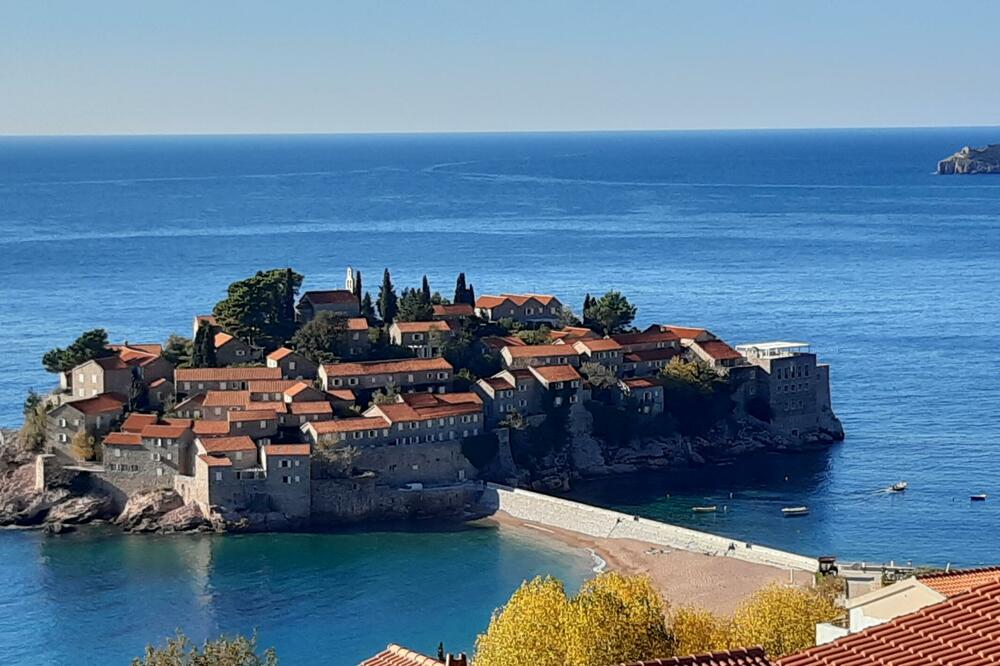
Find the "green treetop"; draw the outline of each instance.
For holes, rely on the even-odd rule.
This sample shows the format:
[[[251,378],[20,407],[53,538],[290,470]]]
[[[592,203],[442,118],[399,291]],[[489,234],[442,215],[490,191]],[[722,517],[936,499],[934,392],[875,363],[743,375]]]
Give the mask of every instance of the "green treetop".
[[[106,330],[98,328],[84,332],[72,343],[66,348],[56,348],[51,350],[44,355],[42,361],[43,365],[47,371],[55,373],[68,371],[80,364],[93,359],[115,355],[113,351],[108,348],[108,336]]]
[[[637,308],[629,302],[627,298],[618,291],[609,291],[598,299],[592,299],[589,307],[585,309],[584,318],[585,325],[592,327],[606,335],[611,335],[627,331],[637,313]]]
[[[295,297],[304,277],[290,269],[274,269],[267,271],[261,271],[249,278],[231,284],[227,291],[227,297],[215,305],[214,314],[220,327],[231,334],[254,345],[259,345],[269,349],[278,347],[291,337],[295,330],[294,309]]]
[[[311,320],[300,328],[291,339],[291,344],[296,351],[318,364],[331,362],[343,356],[347,330],[347,319],[342,313],[320,312]]]
[[[428,321],[432,319],[433,309],[429,298],[425,301],[423,291],[408,288],[403,291],[398,303],[398,312],[396,317],[396,321],[404,322],[423,321]]]
[[[377,303],[378,313],[385,326],[389,326],[395,319],[398,311],[398,301],[389,270],[386,268],[383,275],[382,283],[380,287]]]

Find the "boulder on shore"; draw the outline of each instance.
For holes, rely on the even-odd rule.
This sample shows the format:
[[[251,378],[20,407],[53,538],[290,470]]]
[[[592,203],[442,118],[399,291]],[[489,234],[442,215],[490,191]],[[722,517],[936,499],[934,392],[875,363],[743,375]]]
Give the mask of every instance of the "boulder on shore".
[[[160,519],[167,514],[184,506],[184,501],[178,493],[171,489],[156,489],[137,493],[131,496],[115,522],[126,531],[135,532],[150,532],[160,530]]]
[[[98,519],[110,517],[111,501],[109,497],[105,495],[88,494],[78,497],[70,497],[55,505],[50,509],[46,518],[46,523],[58,523],[66,525],[86,523]]]

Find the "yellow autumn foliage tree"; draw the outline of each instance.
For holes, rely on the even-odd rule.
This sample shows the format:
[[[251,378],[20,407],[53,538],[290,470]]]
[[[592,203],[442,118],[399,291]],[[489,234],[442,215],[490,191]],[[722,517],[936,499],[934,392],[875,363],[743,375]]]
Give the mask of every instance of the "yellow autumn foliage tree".
[[[567,663],[576,666],[600,666],[675,655],[675,641],[665,625],[665,604],[647,576],[626,576],[613,572],[604,574],[586,582],[577,596],[570,602],[564,623]]]
[[[522,666],[529,663],[535,666],[598,666],[674,655],[674,640],[665,623],[665,604],[647,577],[629,577],[616,573],[607,573],[588,581],[574,599],[567,599],[562,585],[551,578],[537,578],[522,585],[503,608],[495,613],[486,632],[476,640],[475,666]]]
[[[812,590],[773,584],[757,591],[735,613],[732,620],[730,640],[731,645],[741,647],[761,645],[772,660],[815,645],[815,624],[832,621],[842,614],[842,610],[836,607],[830,599]]]
[[[681,607],[672,612],[670,626],[676,640],[676,654],[681,655],[696,654],[722,650],[730,647],[730,624],[729,619],[715,614],[708,610],[694,607]]]
[[[563,622],[569,605],[562,583],[551,577],[537,577],[533,580],[524,582],[505,605],[494,613],[486,632],[477,638],[475,663],[479,666],[520,666],[526,663],[531,663],[537,666],[564,666],[566,662]]]

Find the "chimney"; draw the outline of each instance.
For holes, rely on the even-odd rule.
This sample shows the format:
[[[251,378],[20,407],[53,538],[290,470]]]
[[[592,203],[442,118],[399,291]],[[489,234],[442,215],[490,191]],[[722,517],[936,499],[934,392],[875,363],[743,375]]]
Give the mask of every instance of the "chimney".
[[[468,661],[465,653],[461,653],[457,656],[449,653],[446,658],[445,662],[445,666],[468,666]]]

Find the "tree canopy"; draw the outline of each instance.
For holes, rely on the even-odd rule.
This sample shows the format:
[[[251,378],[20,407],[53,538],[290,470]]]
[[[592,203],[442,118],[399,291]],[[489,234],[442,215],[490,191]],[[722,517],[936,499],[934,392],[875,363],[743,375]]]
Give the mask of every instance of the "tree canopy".
[[[495,613],[486,632],[477,639],[475,665],[480,666],[511,666],[529,663],[544,666],[570,664],[577,666],[602,666],[674,654],[674,639],[664,621],[665,604],[647,577],[629,577],[616,573],[605,573],[585,583],[578,595],[571,599],[566,597],[562,584],[551,578],[537,578],[522,585],[503,608]]]
[[[422,289],[418,290],[408,288],[403,290],[402,294],[398,302],[398,309],[396,320],[401,322],[430,321],[433,317],[433,309],[429,294]]]
[[[193,350],[193,344],[192,340],[177,334],[171,334],[168,338],[162,352],[162,356],[168,361],[176,367],[188,367],[191,365]]]
[[[24,419],[19,438],[21,447],[25,452],[40,452],[44,447],[48,425],[44,401],[40,395],[33,390],[29,390],[23,406]]]
[[[628,330],[637,313],[637,308],[629,302],[627,298],[619,292],[612,290],[597,299],[591,299],[584,312],[584,324],[592,327],[606,335],[621,333]]]
[[[226,298],[218,302],[213,311],[220,328],[233,335],[251,344],[273,349],[281,345],[291,337],[295,330],[295,298],[303,280],[303,276],[287,268],[261,271],[249,278],[232,283],[228,288]]]
[[[681,433],[687,435],[696,435],[703,434],[730,415],[733,409],[732,394],[732,387],[726,378],[701,361],[688,362],[676,357],[660,372],[663,381],[665,412],[674,418]]]
[[[379,315],[385,326],[389,326],[395,319],[398,311],[398,300],[389,270],[385,268],[377,300],[377,307]]]
[[[259,654],[256,632],[248,638],[240,635],[230,638],[223,636],[215,640],[206,641],[201,648],[195,647],[185,635],[178,631],[176,636],[167,640],[164,647],[147,646],[143,657],[132,659],[131,666],[277,666],[278,662],[277,656],[272,647]]]
[[[471,288],[471,284],[467,286],[465,272],[460,272],[457,278],[453,301],[454,304],[463,304],[474,305],[474,293]]]
[[[42,361],[43,365],[47,371],[55,373],[68,371],[80,364],[90,360],[115,355],[113,351],[108,348],[108,336],[105,329],[98,328],[84,332],[72,343],[67,348],[55,348],[44,354]]]
[[[214,339],[215,331],[213,326],[203,323],[198,328],[191,349],[190,363],[191,367],[200,368],[207,368],[216,367],[217,363]]]
[[[347,343],[347,318],[343,314],[325,311],[317,313],[314,318],[302,326],[291,339],[291,345],[296,351],[314,362],[319,364],[331,362],[345,355],[345,347]]]

